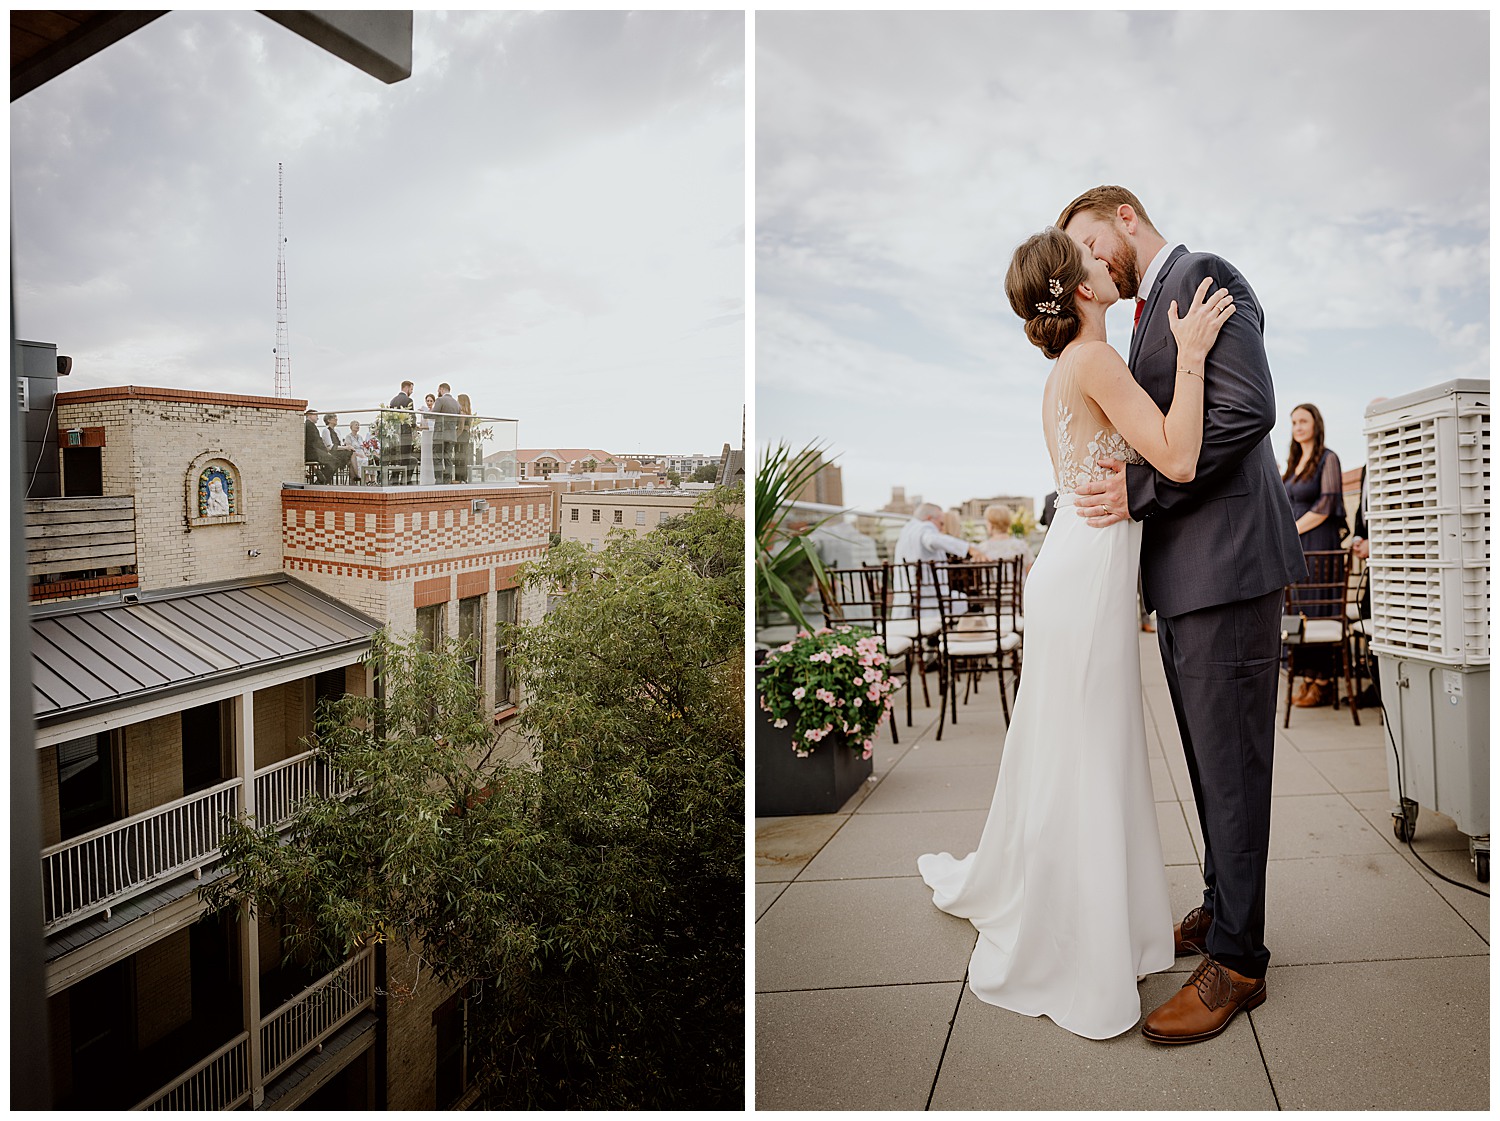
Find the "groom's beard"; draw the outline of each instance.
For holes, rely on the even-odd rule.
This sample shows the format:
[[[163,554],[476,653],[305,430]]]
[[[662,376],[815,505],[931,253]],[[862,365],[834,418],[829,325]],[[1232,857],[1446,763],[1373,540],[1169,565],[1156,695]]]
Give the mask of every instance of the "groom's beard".
[[[1131,299],[1139,296],[1140,280],[1138,257],[1134,247],[1130,242],[1122,239],[1110,272],[1122,299]]]

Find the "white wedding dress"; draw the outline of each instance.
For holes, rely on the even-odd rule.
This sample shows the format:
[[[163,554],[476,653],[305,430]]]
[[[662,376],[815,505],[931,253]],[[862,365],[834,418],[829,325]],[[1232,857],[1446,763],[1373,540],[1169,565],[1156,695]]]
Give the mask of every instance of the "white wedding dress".
[[[1021,684],[1006,735],[994,798],[977,850],[960,860],[947,853],[922,855],[917,864],[940,909],[973,922],[979,933],[968,974],[969,988],[983,1001],[1030,1016],[1044,1015],[1076,1035],[1102,1040],[1132,1029],[1141,1015],[1136,976],[1166,969],[1174,962],[1173,928],[1146,750],[1140,676],[1137,582],[1141,525],[1129,520],[1098,530],[1087,525],[1074,510],[1074,487],[1106,473],[1095,462],[1104,457],[1144,462],[1075,386],[1069,369],[1057,368],[1048,385],[1043,406],[1058,492],[1055,516],[1024,588],[1025,660]]]

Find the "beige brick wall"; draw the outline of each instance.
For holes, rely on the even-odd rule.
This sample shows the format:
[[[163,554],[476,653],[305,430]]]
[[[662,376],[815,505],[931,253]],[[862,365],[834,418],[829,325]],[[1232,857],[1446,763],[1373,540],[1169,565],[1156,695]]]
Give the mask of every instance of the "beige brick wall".
[[[57,761],[57,747],[42,748],[37,754],[42,840],[42,848],[61,842],[60,825],[60,797]]]
[[[125,816],[130,816],[183,797],[181,742],[181,715],[174,714],[131,725],[124,729],[125,778],[127,801]]]
[[[281,484],[303,478],[303,417],[286,409],[237,402],[227,395],[203,394],[200,399],[160,400],[123,394],[121,399],[71,401],[62,394],[58,409],[59,428],[104,426],[106,443],[102,453],[105,491],[107,495],[135,495],[138,572],[143,591],[171,588],[224,579],[281,571]],[[238,470],[244,523],[189,526],[188,474],[195,459],[207,453],[228,460]]]
[[[189,930],[185,928],[142,949],[135,957],[138,1047],[144,1048],[192,1020],[191,963]]]
[[[307,733],[304,697],[306,686],[303,680],[298,680],[254,692],[255,765],[258,770],[306,750],[298,741]]]
[[[387,1001],[388,1044],[387,1049],[387,1108],[391,1110],[433,1110],[436,1106],[436,1031],[432,1021],[433,1012],[453,994],[454,988],[437,983],[429,968],[423,962],[418,980],[416,958],[398,945],[388,945],[386,988],[394,993]]]

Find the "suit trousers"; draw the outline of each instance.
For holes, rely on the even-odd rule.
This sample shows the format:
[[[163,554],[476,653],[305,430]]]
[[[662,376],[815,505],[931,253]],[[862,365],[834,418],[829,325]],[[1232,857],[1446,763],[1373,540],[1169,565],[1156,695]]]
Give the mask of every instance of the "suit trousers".
[[[1264,978],[1270,957],[1264,944],[1265,900],[1283,591],[1279,589],[1257,597],[1158,619],[1158,638],[1204,840],[1204,907],[1214,918],[1205,942],[1209,956],[1240,974]]]

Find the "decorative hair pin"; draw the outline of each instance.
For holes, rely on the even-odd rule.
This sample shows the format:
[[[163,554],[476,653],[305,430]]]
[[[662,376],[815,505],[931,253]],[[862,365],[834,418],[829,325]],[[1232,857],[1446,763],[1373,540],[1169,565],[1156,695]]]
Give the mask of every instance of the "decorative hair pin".
[[[1063,293],[1064,287],[1061,281],[1055,278],[1050,278],[1048,282],[1050,292],[1055,297],[1060,297]]]
[[[1061,307],[1057,301],[1047,301],[1036,304],[1038,312],[1056,316],[1061,315]]]

